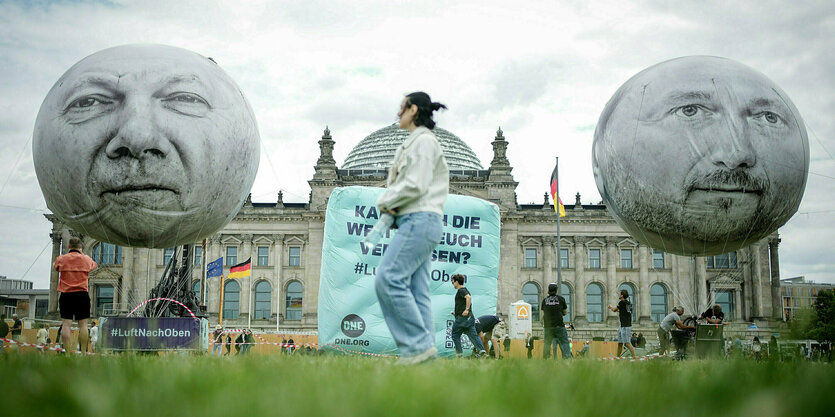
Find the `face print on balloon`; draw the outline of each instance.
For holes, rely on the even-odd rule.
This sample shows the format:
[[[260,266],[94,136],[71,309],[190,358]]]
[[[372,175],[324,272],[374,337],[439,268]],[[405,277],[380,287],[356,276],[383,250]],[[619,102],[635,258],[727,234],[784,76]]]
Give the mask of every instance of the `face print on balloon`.
[[[33,150],[36,172],[49,209],[63,222],[75,230],[99,240],[122,245],[159,248],[194,242],[214,233],[228,223],[242,205],[253,183],[259,160],[259,135],[253,112],[239,88],[213,60],[183,49],[159,45],[129,45],[107,49],[86,57],[67,71],[50,90],[39,112],[34,133]]]
[[[735,61],[716,57],[685,57],[661,63],[642,71],[624,84],[607,104],[596,129],[593,147],[593,169],[598,189],[618,223],[636,239],[655,248],[683,255],[712,255],[732,251],[751,244],[777,230],[797,211],[805,188],[809,162],[808,140],[803,121],[787,95],[765,76]]]

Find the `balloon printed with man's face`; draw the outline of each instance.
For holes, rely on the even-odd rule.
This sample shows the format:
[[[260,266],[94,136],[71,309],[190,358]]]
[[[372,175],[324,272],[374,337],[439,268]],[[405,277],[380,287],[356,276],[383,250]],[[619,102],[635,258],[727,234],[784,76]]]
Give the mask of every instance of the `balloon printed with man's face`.
[[[33,151],[36,173],[48,207],[59,220],[78,232],[102,241],[128,246],[160,248],[196,242],[216,232],[228,223],[240,209],[254,181],[259,161],[260,139],[254,115],[245,97],[233,80],[212,60],[190,51],[164,45],[126,45],[97,52],[79,61],[60,78],[46,96],[37,118],[33,140]]]
[[[706,256],[730,252],[749,245],[774,232],[796,212],[804,192],[809,166],[808,135],[799,113],[786,94],[764,75],[735,61],[716,57],[695,56],[675,59],[655,65],[635,75],[620,88],[606,105],[595,132],[592,157],[594,176],[601,195],[618,223],[637,240],[654,248],[682,255]]]

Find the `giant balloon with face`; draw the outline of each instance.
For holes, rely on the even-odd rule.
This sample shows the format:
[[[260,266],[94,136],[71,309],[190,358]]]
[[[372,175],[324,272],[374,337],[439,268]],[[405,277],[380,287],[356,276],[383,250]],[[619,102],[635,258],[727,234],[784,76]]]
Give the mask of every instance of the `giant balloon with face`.
[[[69,69],[50,90],[39,111],[33,136],[33,151],[36,173],[48,207],[60,220],[75,230],[99,240],[121,245],[160,248],[199,241],[225,226],[241,207],[253,183],[259,162],[259,136],[254,114],[239,87],[214,61],[187,50],[163,45],[127,45],[104,50],[84,58]]]
[[[593,170],[598,189],[617,222],[637,240],[654,248],[677,254],[703,256],[729,252],[749,245],[777,230],[796,212],[804,192],[809,166],[809,151],[807,133],[798,111],[785,93],[764,75],[735,61],[716,57],[685,57],[657,64],[635,75],[616,92],[604,109],[595,132],[593,147]]]

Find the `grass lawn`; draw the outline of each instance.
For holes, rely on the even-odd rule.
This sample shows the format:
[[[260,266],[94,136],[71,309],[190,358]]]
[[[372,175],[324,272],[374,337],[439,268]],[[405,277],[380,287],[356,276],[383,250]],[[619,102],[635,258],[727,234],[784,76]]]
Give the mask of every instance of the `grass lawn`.
[[[0,356],[0,390],[3,400],[0,415],[14,417],[39,415],[84,416],[259,416],[290,415],[357,416],[595,416],[831,416],[835,411],[835,371],[830,363],[779,363],[717,360],[676,362],[664,359],[644,362],[509,360],[442,359],[414,367],[396,367],[390,359],[330,356],[308,356],[290,357],[260,355],[218,358],[180,355],[83,357],[9,353]]]

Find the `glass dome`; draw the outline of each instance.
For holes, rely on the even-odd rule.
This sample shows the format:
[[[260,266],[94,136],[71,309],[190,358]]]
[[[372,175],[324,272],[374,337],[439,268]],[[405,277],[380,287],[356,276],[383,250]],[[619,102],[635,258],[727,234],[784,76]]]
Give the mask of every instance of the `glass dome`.
[[[387,169],[394,156],[398,146],[402,144],[409,135],[408,130],[400,129],[395,123],[370,134],[352,149],[341,168],[350,170],[365,169],[369,170],[378,169]],[[444,129],[437,127],[432,130],[440,142],[449,170],[484,170],[478,158],[465,142],[455,135]]]

